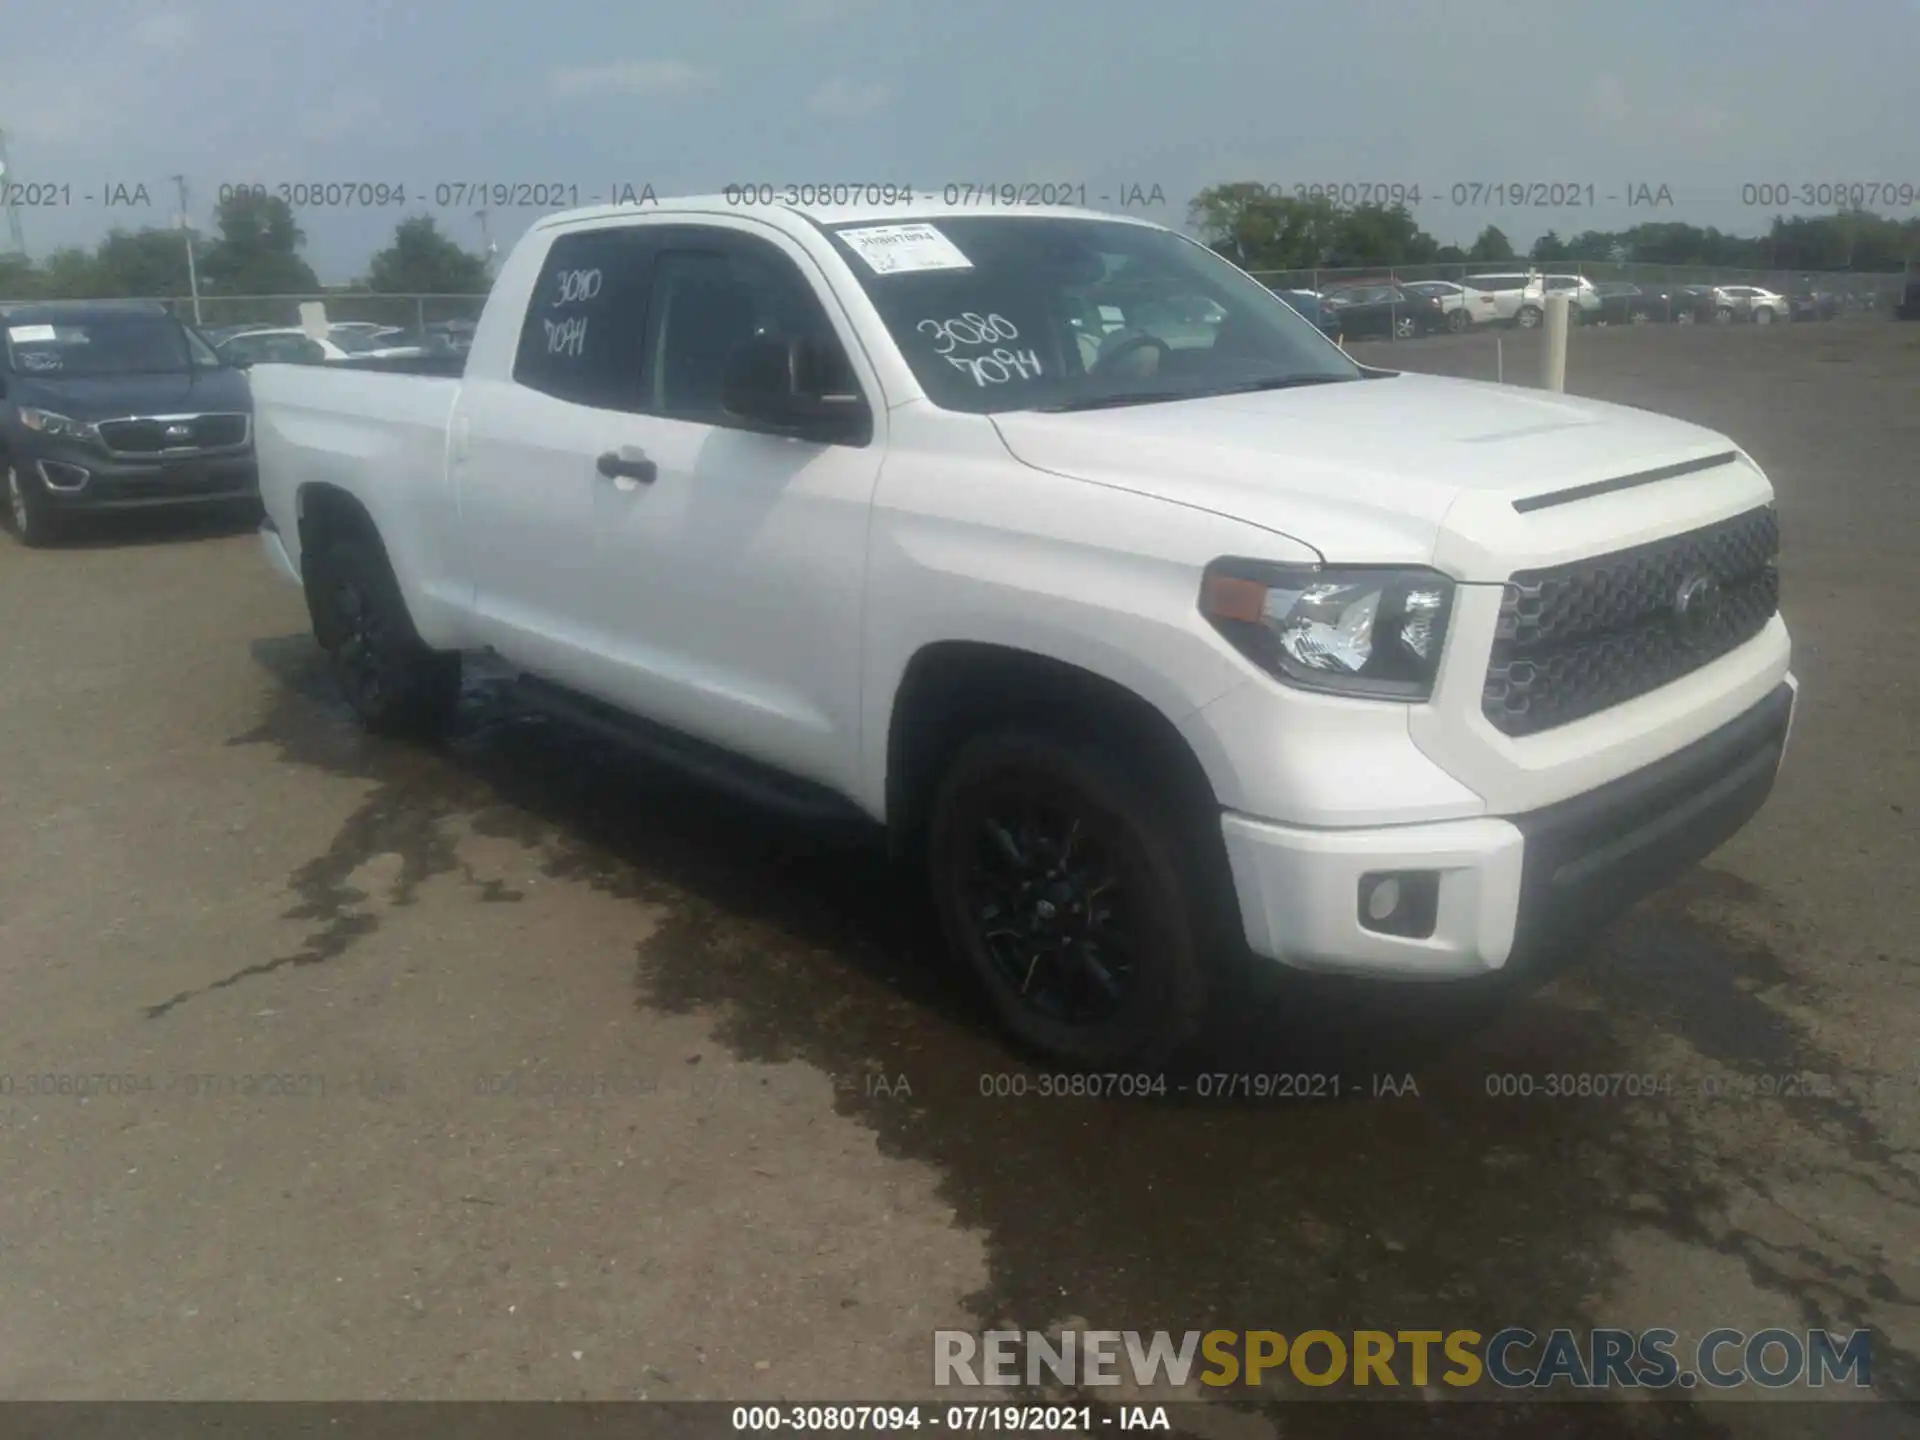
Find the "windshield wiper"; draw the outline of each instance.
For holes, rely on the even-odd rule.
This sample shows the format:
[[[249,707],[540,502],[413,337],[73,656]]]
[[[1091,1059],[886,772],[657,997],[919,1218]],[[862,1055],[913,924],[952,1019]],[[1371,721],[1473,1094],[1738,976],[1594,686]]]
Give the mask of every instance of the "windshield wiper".
[[[1364,378],[1357,375],[1305,374],[1244,382],[1212,389],[1176,392],[1127,392],[1071,400],[1054,405],[1033,407],[1039,413],[1058,413],[1119,407],[1129,405],[1209,398],[1226,395],[1272,391],[1313,385],[1344,382]]]
[[[1075,399],[1052,405],[1032,407],[1039,413],[1059,413],[1120,407],[1138,404],[1164,403],[1194,398],[1193,392],[1170,392],[1125,392]]]
[[[1323,384],[1348,382],[1362,378],[1358,375],[1305,374],[1238,383],[1201,393],[1205,395],[1224,395],[1263,392]]]

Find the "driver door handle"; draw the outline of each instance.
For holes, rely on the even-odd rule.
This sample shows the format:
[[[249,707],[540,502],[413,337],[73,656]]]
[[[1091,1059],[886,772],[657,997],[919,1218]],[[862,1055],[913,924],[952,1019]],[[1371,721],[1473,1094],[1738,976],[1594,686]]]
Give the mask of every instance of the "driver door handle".
[[[639,484],[653,484],[657,478],[657,465],[636,448],[624,447],[620,452],[610,451],[597,456],[596,467],[601,476],[612,481],[620,490],[632,490]]]

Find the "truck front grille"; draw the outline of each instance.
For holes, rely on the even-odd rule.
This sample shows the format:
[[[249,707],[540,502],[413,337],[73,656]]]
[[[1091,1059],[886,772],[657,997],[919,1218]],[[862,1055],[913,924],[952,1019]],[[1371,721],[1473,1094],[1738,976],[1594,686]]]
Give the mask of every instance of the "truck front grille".
[[[1777,612],[1779,589],[1776,561],[1779,545],[1777,512],[1770,504],[1703,528],[1597,557],[1512,575],[1505,589],[1483,695],[1483,712],[1495,727],[1510,736],[1527,736],[1577,721],[1653,691],[1717,660],[1758,635]]]
[[[243,413],[217,413],[186,416],[132,418],[102,421],[97,428],[109,450],[126,455],[152,455],[162,453],[236,448],[245,444],[249,436],[249,417]]]

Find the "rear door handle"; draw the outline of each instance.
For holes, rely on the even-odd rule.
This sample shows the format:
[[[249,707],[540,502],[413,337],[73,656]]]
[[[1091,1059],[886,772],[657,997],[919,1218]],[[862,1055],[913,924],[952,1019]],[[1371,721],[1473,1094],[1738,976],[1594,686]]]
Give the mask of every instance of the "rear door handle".
[[[657,465],[640,451],[630,448],[619,452],[611,451],[603,453],[597,458],[596,467],[600,476],[614,481],[618,488],[631,490],[637,484],[653,484],[657,478]]]

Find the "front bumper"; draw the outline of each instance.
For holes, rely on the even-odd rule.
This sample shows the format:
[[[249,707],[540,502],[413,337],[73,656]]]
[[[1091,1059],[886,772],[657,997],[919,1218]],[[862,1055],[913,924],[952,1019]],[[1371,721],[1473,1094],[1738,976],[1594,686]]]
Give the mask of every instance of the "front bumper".
[[[247,450],[163,457],[128,457],[78,446],[54,448],[17,458],[25,482],[39,490],[47,505],[67,512],[141,509],[250,499],[258,496],[257,464],[250,446]]]
[[[1462,978],[1528,962],[1599,925],[1675,879],[1734,835],[1761,808],[1773,785],[1788,737],[1797,689],[1791,676],[1756,705],[1686,748],[1588,792],[1521,815],[1366,829],[1305,829],[1275,825],[1229,812],[1222,828],[1249,945],[1257,954],[1300,968],[1405,979]],[[1439,892],[1430,934],[1404,937],[1371,928],[1363,913],[1363,876],[1436,872]]]

